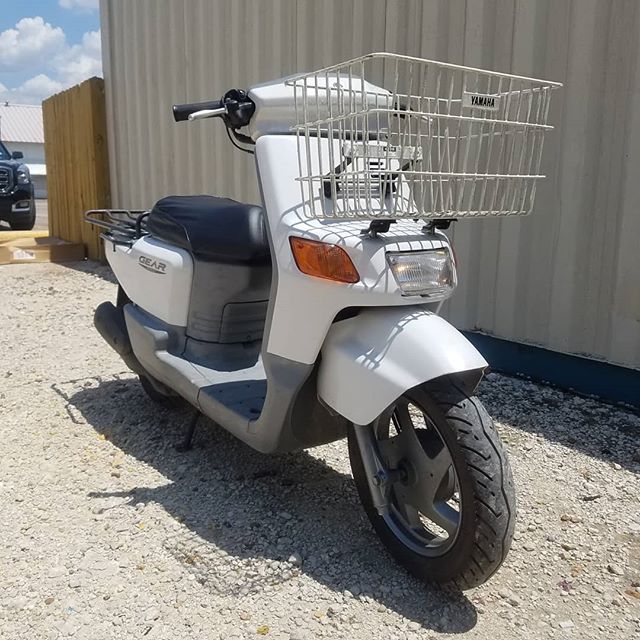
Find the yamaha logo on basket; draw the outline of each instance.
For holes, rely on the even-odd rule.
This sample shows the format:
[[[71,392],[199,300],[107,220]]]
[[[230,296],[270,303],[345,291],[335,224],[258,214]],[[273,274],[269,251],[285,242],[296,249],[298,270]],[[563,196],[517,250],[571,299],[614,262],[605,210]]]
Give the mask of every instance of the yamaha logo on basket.
[[[138,261],[140,266],[149,271],[153,273],[164,275],[166,272],[166,264],[162,262],[146,256],[141,255]]]
[[[464,92],[462,96],[462,106],[468,108],[473,108],[491,111],[497,111],[499,108],[500,96],[484,94]]]

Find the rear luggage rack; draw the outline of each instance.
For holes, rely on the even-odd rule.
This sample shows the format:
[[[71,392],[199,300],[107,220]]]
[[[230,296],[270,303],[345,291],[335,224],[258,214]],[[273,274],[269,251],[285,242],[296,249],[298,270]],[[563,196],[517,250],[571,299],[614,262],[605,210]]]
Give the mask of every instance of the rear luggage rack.
[[[102,209],[97,209],[85,212],[84,217],[85,221],[106,230],[106,232],[100,233],[101,237],[115,244],[125,244],[130,245],[141,237],[148,234],[146,223],[146,219],[149,214],[148,210]]]

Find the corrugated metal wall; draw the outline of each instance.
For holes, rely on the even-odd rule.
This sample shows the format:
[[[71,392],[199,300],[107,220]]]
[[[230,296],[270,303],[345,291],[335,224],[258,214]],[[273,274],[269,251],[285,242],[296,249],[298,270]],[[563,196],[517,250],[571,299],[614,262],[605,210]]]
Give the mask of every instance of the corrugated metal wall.
[[[229,87],[241,87],[301,70],[308,70],[378,49],[560,81],[566,86],[555,95],[550,120],[557,125],[545,149],[544,170],[550,177],[539,187],[535,215],[522,219],[472,221],[458,224],[453,235],[461,268],[460,287],[446,312],[457,326],[640,368],[640,66],[639,61],[640,3],[635,0],[185,0],[102,0],[101,7],[114,206],[147,207],[165,193],[218,193],[255,201],[258,196],[251,159],[230,147],[222,127],[216,121],[173,125],[170,104],[216,97]]]

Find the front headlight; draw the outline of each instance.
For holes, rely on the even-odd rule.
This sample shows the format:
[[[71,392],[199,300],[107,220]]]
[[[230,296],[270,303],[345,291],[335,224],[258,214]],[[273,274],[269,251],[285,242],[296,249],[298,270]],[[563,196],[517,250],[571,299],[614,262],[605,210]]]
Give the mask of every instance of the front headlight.
[[[443,300],[451,295],[457,284],[457,278],[455,264],[448,246],[436,249],[424,251],[400,252],[393,252],[387,253],[387,261],[403,296],[424,296],[434,301]]]
[[[17,183],[23,185],[30,184],[30,171],[27,165],[21,164],[17,170]]]

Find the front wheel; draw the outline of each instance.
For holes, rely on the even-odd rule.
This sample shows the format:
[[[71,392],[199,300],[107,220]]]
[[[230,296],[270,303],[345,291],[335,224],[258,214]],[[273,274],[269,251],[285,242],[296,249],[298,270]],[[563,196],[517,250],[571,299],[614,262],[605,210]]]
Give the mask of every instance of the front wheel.
[[[502,564],[510,547],[515,524],[515,497],[511,469],[501,442],[490,417],[478,399],[468,395],[450,379],[421,385],[407,392],[374,423],[365,427],[352,425],[349,430],[349,452],[354,481],[367,515],[386,548],[407,570],[422,580],[443,583],[454,582],[462,589],[478,586],[487,580]]]

